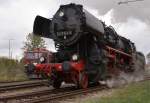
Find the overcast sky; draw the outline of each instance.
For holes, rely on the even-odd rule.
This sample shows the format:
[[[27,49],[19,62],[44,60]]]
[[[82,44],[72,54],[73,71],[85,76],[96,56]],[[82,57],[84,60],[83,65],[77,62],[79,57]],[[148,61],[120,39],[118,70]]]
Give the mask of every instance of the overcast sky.
[[[14,58],[22,56],[22,52],[21,48],[23,45],[23,41],[25,41],[25,38],[28,33],[32,32],[32,30],[34,19],[36,15],[40,15],[49,18],[51,18],[54,14],[61,4],[66,4],[71,2],[83,4],[84,8],[85,8],[98,18],[103,20],[104,21],[109,25],[113,25],[117,32],[121,35],[126,37],[134,42],[137,47],[137,50],[144,52],[144,54],[147,54],[150,50],[150,0],[147,0],[130,3],[126,4],[118,5],[118,2],[123,1],[128,1],[126,0],[0,0],[0,52],[0,56],[8,56],[8,43],[9,39],[14,39],[12,40],[11,41],[11,49]],[[52,40],[45,40],[47,41],[47,45],[50,50],[54,50],[54,48]]]

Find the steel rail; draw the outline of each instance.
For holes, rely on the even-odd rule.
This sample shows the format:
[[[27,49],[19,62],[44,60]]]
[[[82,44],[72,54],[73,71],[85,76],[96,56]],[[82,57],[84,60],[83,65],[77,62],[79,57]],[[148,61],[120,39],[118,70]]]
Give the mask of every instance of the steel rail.
[[[32,81],[18,82],[9,83],[1,84],[0,87],[0,92],[6,91],[9,90],[19,89],[32,87],[45,85],[47,82],[46,80],[34,80]]]
[[[106,89],[106,88],[109,89],[105,86],[100,86],[96,87],[92,87],[87,89],[80,89],[67,92],[61,93],[59,93],[55,95],[48,95],[43,97],[35,98],[37,99],[28,100],[21,103],[36,103],[45,102],[49,101],[49,102],[53,100],[63,99],[62,98],[64,99],[65,98],[66,98],[78,95],[81,95],[94,92]]]
[[[49,88],[37,91],[34,91],[25,93],[21,93],[21,95],[19,92],[19,94],[2,96],[0,97],[0,101],[6,102],[14,99],[17,100],[21,99],[30,98],[41,96],[46,95],[54,94],[67,91],[67,90],[71,90],[75,87],[68,88],[67,86],[66,88],[58,89],[54,89],[50,90]]]

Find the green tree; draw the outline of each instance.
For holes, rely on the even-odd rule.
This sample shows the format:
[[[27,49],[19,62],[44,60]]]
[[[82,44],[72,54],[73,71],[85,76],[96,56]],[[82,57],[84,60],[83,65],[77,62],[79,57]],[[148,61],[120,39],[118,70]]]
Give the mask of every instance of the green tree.
[[[26,38],[26,42],[25,40],[23,49],[26,50],[32,50],[36,48],[46,48],[46,44],[43,38],[40,37],[32,34],[33,33],[29,33]]]

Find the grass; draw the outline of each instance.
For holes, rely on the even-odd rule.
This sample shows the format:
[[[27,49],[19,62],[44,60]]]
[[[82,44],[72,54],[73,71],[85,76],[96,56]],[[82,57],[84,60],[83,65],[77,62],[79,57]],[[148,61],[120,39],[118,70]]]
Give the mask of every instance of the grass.
[[[6,58],[4,57],[0,57],[0,82],[4,82],[17,81],[22,81],[27,79],[26,74],[25,76],[23,64],[15,60]]]
[[[111,96],[107,97],[109,96],[103,96],[105,97],[98,98],[94,100],[91,99],[85,102],[86,103],[150,103],[150,81],[146,81],[144,82],[134,83],[130,84],[127,86],[121,89],[121,88],[114,91],[116,92],[113,92]]]

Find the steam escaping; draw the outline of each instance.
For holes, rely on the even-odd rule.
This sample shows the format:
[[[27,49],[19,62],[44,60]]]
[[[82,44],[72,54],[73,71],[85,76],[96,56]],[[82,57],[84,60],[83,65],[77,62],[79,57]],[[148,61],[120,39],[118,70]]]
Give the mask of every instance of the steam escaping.
[[[118,87],[128,84],[133,82],[137,82],[143,80],[144,78],[144,71],[137,71],[139,72],[130,73],[132,74],[128,73],[130,74],[122,72],[118,77],[112,78],[107,80],[106,83],[106,84],[109,88]]]
[[[123,85],[128,84],[133,82],[137,82],[143,80],[144,80],[145,68],[145,59],[144,55],[140,52],[137,52],[133,59],[134,60],[134,64],[136,65],[133,66],[134,72],[128,73],[126,73],[122,71],[119,76],[117,76],[107,80],[106,83],[109,88],[122,86]]]

